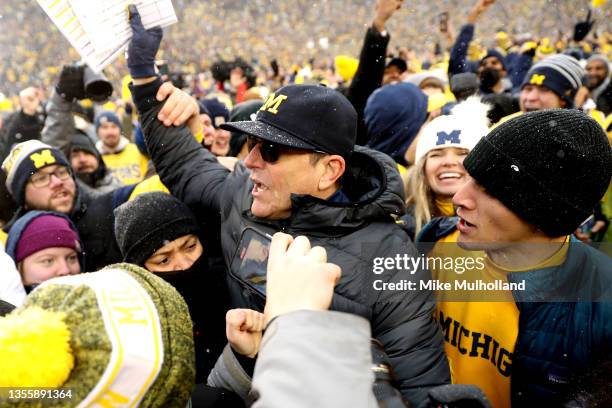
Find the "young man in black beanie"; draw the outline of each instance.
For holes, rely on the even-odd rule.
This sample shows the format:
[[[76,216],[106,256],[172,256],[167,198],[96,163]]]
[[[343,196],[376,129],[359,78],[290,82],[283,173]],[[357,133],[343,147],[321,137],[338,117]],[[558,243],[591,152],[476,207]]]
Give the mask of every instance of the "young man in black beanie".
[[[223,276],[215,269],[209,266],[209,248],[204,246],[203,231],[192,213],[186,205],[171,195],[160,192],[152,192],[139,195],[133,200],[123,204],[115,210],[115,236],[123,257],[123,261],[141,266],[170,283],[183,297],[188,305],[194,325],[194,337],[196,348],[196,374],[197,382],[204,382],[225,344],[225,323],[224,316],[227,309],[227,290],[223,283]]]
[[[446,350],[453,372],[453,382],[477,384],[495,406],[560,406],[572,401],[597,397],[589,394],[587,377],[600,361],[610,361],[612,351],[612,259],[578,241],[570,235],[590,214],[591,210],[605,192],[612,176],[612,149],[603,130],[594,120],[577,110],[557,109],[527,113],[501,125],[480,141],[464,160],[464,166],[472,178],[454,195],[453,202],[457,209],[457,218],[437,219],[425,227],[420,239],[425,242],[437,241],[433,253],[453,251],[455,256],[483,258],[483,269],[474,276],[486,282],[501,281],[501,286],[485,294],[478,292],[462,293],[466,297],[439,302],[436,313],[445,334]],[[433,273],[443,280],[457,278],[457,271],[440,268]]]

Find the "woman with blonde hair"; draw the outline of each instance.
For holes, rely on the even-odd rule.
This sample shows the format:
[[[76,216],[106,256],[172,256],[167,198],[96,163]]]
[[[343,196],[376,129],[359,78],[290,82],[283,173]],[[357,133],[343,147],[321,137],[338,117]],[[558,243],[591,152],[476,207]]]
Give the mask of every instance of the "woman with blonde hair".
[[[479,97],[471,97],[453,108],[450,115],[440,116],[423,126],[416,142],[415,164],[409,169],[405,187],[407,198],[406,202],[408,215],[404,217],[410,233],[414,230],[413,238],[417,236],[424,225],[428,223],[432,218],[440,216],[454,216],[454,209],[452,203],[452,197],[467,180],[468,175],[462,164],[464,158],[480,139],[488,133],[489,120],[486,115],[490,107],[480,101]]]

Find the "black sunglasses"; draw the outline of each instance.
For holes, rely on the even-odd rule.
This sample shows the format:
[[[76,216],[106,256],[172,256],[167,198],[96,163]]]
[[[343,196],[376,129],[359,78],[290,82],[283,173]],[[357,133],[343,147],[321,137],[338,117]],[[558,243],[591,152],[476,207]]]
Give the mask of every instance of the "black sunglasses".
[[[255,147],[258,143],[260,146],[260,154],[263,160],[268,163],[273,163],[277,162],[281,154],[284,154],[294,152],[315,152],[324,153],[319,151],[314,150],[302,149],[291,147],[286,146],[263,140],[252,136],[247,136],[247,148],[250,153]]]

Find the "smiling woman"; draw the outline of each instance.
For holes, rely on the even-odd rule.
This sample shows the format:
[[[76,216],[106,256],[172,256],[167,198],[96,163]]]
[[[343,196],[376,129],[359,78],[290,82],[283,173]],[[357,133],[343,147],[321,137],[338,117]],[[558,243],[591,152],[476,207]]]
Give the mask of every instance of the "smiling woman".
[[[413,238],[417,236],[422,227],[434,217],[439,216],[454,216],[453,206],[451,201],[453,196],[467,180],[468,176],[462,164],[463,160],[467,154],[488,131],[489,122],[487,116],[489,106],[484,104],[477,98],[470,98],[453,108],[451,115],[441,116],[428,123],[422,128],[417,144],[415,164],[410,170],[405,188],[407,193],[407,216],[403,217],[410,230],[414,229]]]

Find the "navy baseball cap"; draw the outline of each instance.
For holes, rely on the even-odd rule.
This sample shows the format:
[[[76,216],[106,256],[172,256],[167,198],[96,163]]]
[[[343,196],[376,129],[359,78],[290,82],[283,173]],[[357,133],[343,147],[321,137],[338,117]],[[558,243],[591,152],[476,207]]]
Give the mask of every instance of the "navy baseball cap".
[[[232,122],[221,125],[222,129],[240,132],[274,143],[295,148],[335,154],[345,157],[350,156],[354,148],[357,131],[357,114],[351,103],[340,93],[332,89],[318,85],[288,85],[269,95],[267,99],[257,113],[255,120]]]

